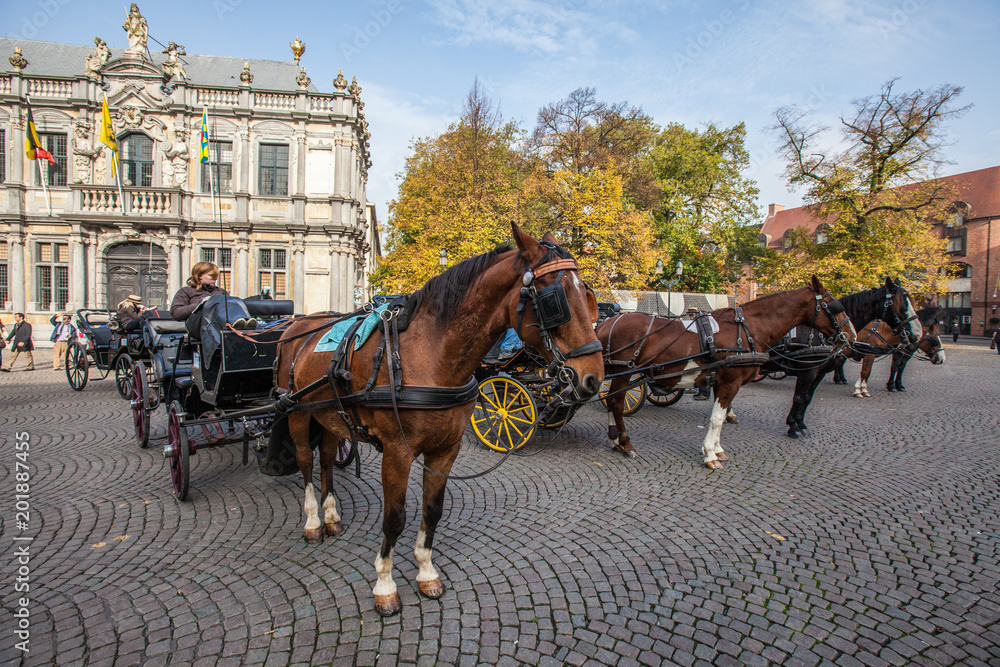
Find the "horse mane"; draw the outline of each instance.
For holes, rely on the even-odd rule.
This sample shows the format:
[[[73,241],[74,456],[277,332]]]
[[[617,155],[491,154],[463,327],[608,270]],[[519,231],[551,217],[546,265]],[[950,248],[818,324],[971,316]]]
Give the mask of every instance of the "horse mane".
[[[935,324],[938,317],[944,309],[937,306],[931,306],[919,309],[916,312],[918,319],[923,327],[927,327]]]
[[[838,299],[856,327],[861,327],[875,319],[881,317],[883,304],[888,291],[884,284],[876,288],[845,295]]]

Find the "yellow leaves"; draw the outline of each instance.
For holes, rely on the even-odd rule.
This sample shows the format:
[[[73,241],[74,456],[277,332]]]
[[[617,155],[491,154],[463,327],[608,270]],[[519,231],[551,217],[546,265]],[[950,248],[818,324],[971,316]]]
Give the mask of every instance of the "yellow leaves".
[[[763,532],[775,539],[779,541],[786,541],[787,538],[784,537],[778,534],[770,532],[771,531],[763,531]]]

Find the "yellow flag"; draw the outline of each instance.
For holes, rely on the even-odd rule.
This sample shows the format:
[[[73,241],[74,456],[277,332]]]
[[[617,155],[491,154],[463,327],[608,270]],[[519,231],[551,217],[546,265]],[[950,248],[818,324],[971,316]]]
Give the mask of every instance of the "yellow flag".
[[[112,126],[111,119],[106,97],[105,95],[102,102],[102,118],[100,132],[100,141],[112,150],[112,174],[114,176],[117,162],[117,153],[118,149],[116,137]]]

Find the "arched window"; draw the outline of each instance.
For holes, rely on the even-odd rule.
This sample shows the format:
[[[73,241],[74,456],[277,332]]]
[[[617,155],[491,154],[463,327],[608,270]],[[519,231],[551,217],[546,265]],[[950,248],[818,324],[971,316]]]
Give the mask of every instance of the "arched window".
[[[971,207],[968,203],[961,201],[956,201],[949,207],[946,225],[948,227],[959,227],[964,224]]]
[[[943,275],[950,279],[965,278],[972,278],[972,266],[969,264],[961,262],[953,262],[942,267],[941,272]]]
[[[793,242],[792,233],[793,230],[789,229],[784,234],[782,238],[782,248],[788,249],[793,246]]]
[[[153,174],[153,141],[148,136],[138,133],[132,133],[119,140],[120,148],[120,159],[122,170],[122,178],[134,186],[145,187],[152,186]]]

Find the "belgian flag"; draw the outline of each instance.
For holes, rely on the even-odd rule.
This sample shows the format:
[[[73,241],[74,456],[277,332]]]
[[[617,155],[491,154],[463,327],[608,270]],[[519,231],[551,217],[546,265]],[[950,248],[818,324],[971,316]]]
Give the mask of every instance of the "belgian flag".
[[[29,160],[46,159],[51,165],[55,165],[55,161],[51,153],[43,148],[37,134],[36,128],[31,111],[30,102],[27,102],[27,125],[26,154]]]

